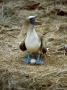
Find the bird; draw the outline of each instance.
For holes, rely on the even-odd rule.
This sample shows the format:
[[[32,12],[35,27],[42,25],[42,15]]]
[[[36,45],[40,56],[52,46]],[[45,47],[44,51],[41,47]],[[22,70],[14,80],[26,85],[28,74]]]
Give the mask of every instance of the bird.
[[[35,30],[35,26],[34,28],[35,24],[35,17],[37,16],[28,16],[26,20],[27,20],[26,24],[27,26],[26,25],[27,32],[26,36],[23,42],[21,42],[21,44],[19,46],[22,51],[27,51],[28,53],[29,54],[25,57],[24,61],[25,59],[25,63],[30,64],[28,63],[32,64],[30,63],[37,64],[43,64],[43,61],[41,59],[41,54],[37,52],[39,52],[39,51],[43,52],[43,54],[47,52],[47,49],[42,48],[42,39],[40,38]]]
[[[28,29],[27,35],[25,40],[25,44],[28,51],[30,52],[34,52],[38,51],[39,47],[40,49],[41,42],[34,28],[35,22],[35,16],[29,16],[28,18],[30,22]]]
[[[67,44],[65,44],[59,49],[57,50],[59,51],[63,51],[63,54],[66,55],[67,53]]]
[[[66,55],[67,53],[67,44],[65,44],[64,47],[64,55]]]

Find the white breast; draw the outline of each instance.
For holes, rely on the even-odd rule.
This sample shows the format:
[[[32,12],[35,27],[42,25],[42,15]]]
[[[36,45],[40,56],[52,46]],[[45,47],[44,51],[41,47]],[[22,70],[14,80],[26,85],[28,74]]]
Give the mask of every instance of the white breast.
[[[27,36],[25,40],[25,44],[28,51],[32,52],[36,52],[39,48],[41,44],[40,40],[35,30],[31,31],[30,30],[27,34]]]

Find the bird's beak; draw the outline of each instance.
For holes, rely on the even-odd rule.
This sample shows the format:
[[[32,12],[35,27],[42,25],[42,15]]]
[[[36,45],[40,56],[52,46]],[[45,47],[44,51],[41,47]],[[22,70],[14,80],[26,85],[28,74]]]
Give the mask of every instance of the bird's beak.
[[[35,21],[35,25],[41,25],[43,24],[39,21]]]

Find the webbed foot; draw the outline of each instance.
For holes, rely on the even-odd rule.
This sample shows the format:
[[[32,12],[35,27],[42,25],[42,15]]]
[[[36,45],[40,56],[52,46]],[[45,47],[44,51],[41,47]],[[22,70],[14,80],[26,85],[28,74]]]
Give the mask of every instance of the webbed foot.
[[[36,64],[44,64],[44,63],[40,55],[38,55],[36,60]]]
[[[27,54],[24,58],[24,63],[26,64],[30,64],[30,62],[32,58],[33,57],[29,54]]]
[[[39,55],[38,54],[36,58],[31,57],[33,56],[32,55],[28,54],[26,55],[25,55],[24,59],[24,63],[27,64],[34,64],[39,65],[44,64],[44,63],[41,56]]]

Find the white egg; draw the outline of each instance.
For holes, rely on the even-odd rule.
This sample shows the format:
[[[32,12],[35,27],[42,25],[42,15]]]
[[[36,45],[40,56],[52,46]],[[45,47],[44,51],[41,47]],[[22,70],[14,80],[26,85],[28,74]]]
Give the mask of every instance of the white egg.
[[[36,60],[35,59],[31,59],[30,63],[33,64],[35,64]]]

